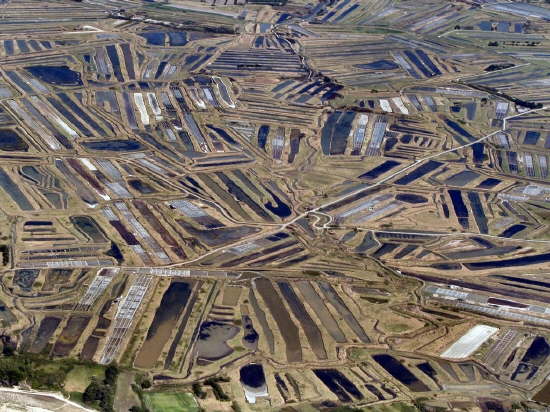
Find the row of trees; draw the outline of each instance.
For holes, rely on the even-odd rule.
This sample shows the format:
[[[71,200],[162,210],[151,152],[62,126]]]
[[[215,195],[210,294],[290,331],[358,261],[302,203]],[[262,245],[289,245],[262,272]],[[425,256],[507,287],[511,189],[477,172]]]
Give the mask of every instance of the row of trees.
[[[116,382],[119,372],[117,365],[109,365],[105,370],[105,378],[101,381],[95,378],[93,378],[91,382],[83,393],[83,402],[92,406],[98,407],[101,411],[108,412],[114,412],[113,405],[114,397],[116,390]]]
[[[72,369],[73,365],[68,361],[60,360],[55,362],[55,368],[45,368],[52,361],[46,361],[35,355],[19,354],[13,353],[9,347],[4,346],[3,355],[0,359],[0,386],[5,386],[9,387],[25,383],[35,389],[44,390],[51,390],[62,391],[67,373]]]

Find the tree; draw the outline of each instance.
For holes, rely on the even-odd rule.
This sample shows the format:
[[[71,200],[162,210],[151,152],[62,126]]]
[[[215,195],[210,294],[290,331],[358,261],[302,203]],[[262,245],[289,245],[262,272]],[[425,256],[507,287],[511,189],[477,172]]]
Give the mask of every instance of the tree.
[[[194,395],[201,399],[205,399],[207,394],[206,392],[202,390],[202,387],[200,383],[193,383],[192,388]]]
[[[93,377],[91,382],[85,390],[82,397],[84,403],[88,404],[92,404],[93,403],[98,399],[98,395],[100,390],[99,385],[95,377]]]
[[[0,384],[3,386],[12,386],[16,385],[20,382],[27,378],[31,373],[31,369],[27,363],[22,362],[17,359],[11,357],[9,358],[0,359]]]
[[[100,410],[105,412],[109,412],[113,411],[112,405],[113,403],[113,386],[109,385],[105,383],[99,383],[94,377],[91,382],[86,389],[83,394],[82,398],[84,403],[99,406]],[[107,377],[107,371],[106,374]]]
[[[115,385],[119,372],[118,366],[115,364],[111,364],[106,368],[105,372],[105,376],[104,383],[107,385]]]
[[[2,354],[5,356],[13,356],[15,352],[15,348],[13,346],[6,344],[5,343],[2,349]]]

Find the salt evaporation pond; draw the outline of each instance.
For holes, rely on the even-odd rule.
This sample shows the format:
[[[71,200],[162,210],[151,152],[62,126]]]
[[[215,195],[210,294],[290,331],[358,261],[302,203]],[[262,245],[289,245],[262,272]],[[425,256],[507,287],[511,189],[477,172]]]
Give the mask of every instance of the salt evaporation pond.
[[[31,66],[24,68],[34,76],[47,83],[55,85],[68,86],[79,86],[83,84],[81,78],[80,73],[72,70],[67,66],[44,66],[39,65],[35,66]]]
[[[0,150],[7,151],[27,151],[29,148],[28,144],[13,130],[9,129],[0,129]]]

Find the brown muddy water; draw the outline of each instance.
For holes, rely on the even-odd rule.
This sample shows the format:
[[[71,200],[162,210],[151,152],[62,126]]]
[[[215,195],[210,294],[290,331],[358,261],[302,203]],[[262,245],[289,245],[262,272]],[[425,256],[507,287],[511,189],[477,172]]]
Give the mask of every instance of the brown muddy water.
[[[208,321],[201,324],[199,334],[199,338],[197,341],[197,351],[198,363],[199,365],[206,364],[211,361],[217,360],[227,356],[233,352],[233,350],[226,342],[236,336],[239,332],[240,328],[232,324],[215,321]]]
[[[281,298],[269,280],[265,279],[259,279],[255,281],[256,287],[276,322],[280,332],[285,342],[286,348],[286,355],[288,362],[302,362],[302,352],[298,329],[292,320]]]
[[[37,333],[36,337],[30,347],[29,352],[34,353],[40,353],[45,347],[51,337],[61,322],[61,318],[55,317],[45,317],[41,322],[39,327]]]
[[[134,365],[140,368],[153,368],[165,345],[177,324],[177,321],[184,309],[191,294],[192,288],[191,283],[175,281],[168,287],[163,296],[160,304],[156,311],[151,325],[149,328],[146,339],[141,348],[135,360]]]
[[[347,341],[345,336],[338,324],[326,306],[324,302],[310,283],[305,281],[297,282],[297,287],[303,296],[305,301],[313,310],[317,315],[326,329],[334,340],[339,343],[344,343]]]
[[[77,343],[81,335],[87,326],[91,318],[90,316],[84,315],[72,315],[69,319],[65,327],[58,338],[53,348],[52,354],[55,356],[68,356]]]

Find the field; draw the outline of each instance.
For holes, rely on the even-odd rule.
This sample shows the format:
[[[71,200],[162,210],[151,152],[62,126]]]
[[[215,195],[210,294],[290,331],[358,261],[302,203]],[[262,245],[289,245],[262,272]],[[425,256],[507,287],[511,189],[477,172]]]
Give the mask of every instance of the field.
[[[83,365],[81,366],[76,366],[71,369],[67,375],[64,388],[69,392],[84,392],[84,391],[91,381],[93,377],[101,381],[104,377],[104,368],[100,366],[90,365]]]
[[[191,394],[187,393],[163,392],[148,392],[143,394],[147,407],[153,412],[198,412],[199,408],[197,403]]]
[[[366,412],[415,412],[419,410],[414,406],[399,402],[383,405],[379,405],[375,407],[369,407],[363,409]]]
[[[114,401],[113,406],[115,410],[129,410],[131,407],[140,405],[141,403],[139,398],[132,386],[134,383],[135,377],[134,373],[128,371],[124,371],[119,374],[117,382],[117,389]]]

